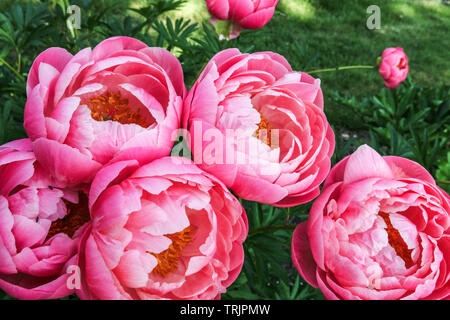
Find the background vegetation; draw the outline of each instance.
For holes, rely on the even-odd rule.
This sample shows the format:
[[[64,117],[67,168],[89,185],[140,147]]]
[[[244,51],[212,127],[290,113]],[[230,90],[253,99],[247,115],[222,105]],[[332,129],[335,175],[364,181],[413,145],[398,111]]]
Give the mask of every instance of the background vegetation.
[[[220,41],[216,32],[209,24],[209,15],[203,0],[76,0],[28,1],[1,0],[0,6],[0,143],[24,137],[23,123],[23,110],[26,99],[25,82],[28,70],[37,55],[50,46],[64,47],[73,53],[87,46],[93,47],[107,37],[121,35],[139,38],[151,46],[165,47],[177,55],[183,66],[188,88],[192,85],[202,68],[216,52],[229,47],[237,47],[244,52],[275,51],[286,57],[295,70],[303,71],[346,65],[373,64],[385,48],[393,46],[404,48],[410,59],[410,77],[396,90],[386,90],[376,70],[357,70],[318,74],[322,81],[326,114],[336,133],[336,151],[333,159],[335,163],[352,152],[360,145],[366,143],[377,149],[380,153],[403,156],[421,163],[439,180],[439,185],[449,191],[450,163],[450,7],[439,0],[357,0],[280,0],[275,16],[265,28],[253,31],[244,31],[239,38],[231,41]],[[293,267],[290,257],[290,242],[293,230],[297,223],[307,218],[310,204],[284,210],[243,200],[248,215],[251,228],[245,247],[246,255],[244,267],[238,279],[222,298],[227,299],[323,299],[322,293],[304,282]],[[81,30],[69,30],[66,24],[67,8],[72,3],[81,7]],[[381,30],[366,29],[367,7],[376,3],[381,9]],[[0,299],[10,299],[5,293],[0,292]]]

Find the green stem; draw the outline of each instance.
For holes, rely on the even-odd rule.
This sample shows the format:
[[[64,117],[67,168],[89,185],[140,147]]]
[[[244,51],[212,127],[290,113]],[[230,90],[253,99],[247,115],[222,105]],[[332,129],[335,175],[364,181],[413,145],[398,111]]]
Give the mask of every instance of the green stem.
[[[287,226],[289,224],[290,218],[290,207],[287,208],[286,224]]]
[[[21,62],[22,60],[20,52],[18,54],[18,61],[17,72],[20,73],[21,69]]]
[[[437,183],[442,184],[450,184],[450,181],[440,180],[436,180]]]
[[[361,65],[357,65],[353,66],[346,66],[331,68],[319,69],[308,71],[305,72],[309,74],[313,73],[317,73],[330,72],[346,70],[357,69],[371,69],[375,68],[375,66]]]
[[[392,92],[393,102],[394,106],[393,104],[394,109],[393,112],[394,119],[394,124],[395,130],[396,130],[400,129],[398,127],[398,108],[397,97],[397,93],[395,89],[389,91]]]
[[[11,70],[22,82],[26,82],[25,78],[14,68],[2,58],[0,58],[0,63],[4,64],[7,68]]]

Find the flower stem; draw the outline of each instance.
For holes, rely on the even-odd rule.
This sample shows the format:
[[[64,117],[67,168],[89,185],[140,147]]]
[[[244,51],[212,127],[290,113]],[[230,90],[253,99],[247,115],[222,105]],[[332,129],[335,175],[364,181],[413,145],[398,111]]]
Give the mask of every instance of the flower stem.
[[[0,63],[4,64],[7,68],[11,70],[22,82],[26,82],[24,77],[15,69],[8,63],[2,58],[0,58]]]
[[[20,73],[21,69],[21,62],[22,60],[20,52],[18,54],[18,60],[17,65],[18,63],[17,72]]]
[[[437,183],[442,184],[450,184],[450,181],[440,180],[436,180]]]
[[[353,66],[344,66],[332,68],[319,69],[308,71],[305,72],[309,74],[314,73],[320,73],[329,72],[346,70],[357,69],[371,69],[375,68],[375,66],[361,65],[357,65]]]

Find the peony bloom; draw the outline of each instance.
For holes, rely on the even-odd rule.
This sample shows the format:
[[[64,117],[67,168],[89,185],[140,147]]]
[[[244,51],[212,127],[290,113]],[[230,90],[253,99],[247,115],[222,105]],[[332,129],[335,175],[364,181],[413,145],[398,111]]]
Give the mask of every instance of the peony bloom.
[[[44,169],[38,165],[31,150],[31,143],[28,139],[11,142],[0,147],[0,288],[13,297],[23,299],[52,299],[64,297],[75,291],[70,286],[69,278],[72,274],[69,268],[76,263],[76,257],[79,237],[83,232],[85,224],[89,219],[89,215],[86,196],[78,192],[53,183],[51,179]]]
[[[209,11],[213,16],[220,20],[229,20],[236,23],[241,27],[247,29],[257,29],[266,25],[272,17],[279,0],[206,0],[206,4]]]
[[[107,166],[100,170],[93,181],[89,197],[93,227],[84,234],[80,249],[79,264],[83,271],[82,287],[78,294],[82,299],[215,299],[237,278],[243,264],[244,255],[242,244],[247,235],[248,229],[246,215],[238,200],[216,179],[202,171],[192,163],[174,163],[178,158],[165,157],[140,167],[137,161],[132,160],[118,162]]]
[[[280,55],[269,52],[242,54],[236,49],[228,49],[217,54],[207,65],[185,100],[183,119],[183,127],[189,130],[191,147],[195,163],[205,170],[218,177],[239,196],[245,199],[281,206],[291,206],[307,202],[319,195],[319,186],[330,171],[330,159],[334,150],[334,135],[323,111],[323,98],[319,80],[301,72],[293,72],[287,61]]]
[[[344,159],[333,168],[324,185],[322,193],[312,206],[308,221],[300,224],[295,231],[292,240],[292,259],[302,277],[313,286],[319,287],[327,299],[384,299],[388,300],[405,299],[448,299],[450,294],[450,196],[436,185],[434,180],[426,170],[417,163],[403,158],[391,156],[382,157],[368,146],[362,146],[352,155]]]
[[[248,29],[259,29],[266,25],[271,19],[279,0],[206,0],[207,7],[212,16],[219,20],[227,20],[235,24],[234,25],[230,38],[234,38],[239,35],[241,28]]]
[[[402,48],[388,48],[384,50],[381,59],[381,63],[379,67],[379,72],[385,81],[385,86],[388,88],[397,88],[399,83],[405,80],[409,72],[408,59]]]
[[[34,62],[28,77],[27,88],[27,100],[24,117],[24,125],[28,135],[33,142],[33,149],[39,162],[57,179],[70,185],[89,183],[101,166],[111,161],[134,159],[144,162],[156,152],[168,156],[172,146],[171,135],[179,126],[182,101],[185,91],[181,66],[178,60],[169,52],[160,48],[152,48],[133,38],[121,37],[113,37],[102,42],[94,49],[86,48],[73,56],[62,48],[51,48],[40,54]]]

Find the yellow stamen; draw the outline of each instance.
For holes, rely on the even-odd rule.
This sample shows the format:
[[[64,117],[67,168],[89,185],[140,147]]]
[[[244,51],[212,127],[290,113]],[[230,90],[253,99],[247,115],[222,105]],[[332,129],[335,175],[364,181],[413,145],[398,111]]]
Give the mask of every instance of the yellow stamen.
[[[188,227],[183,230],[179,232],[172,234],[164,235],[173,241],[167,250],[157,254],[147,251],[147,253],[151,254],[157,258],[158,262],[157,266],[153,269],[152,274],[161,276],[165,277],[171,272],[177,270],[178,266],[179,259],[182,255],[182,252],[185,247],[192,242],[193,232],[195,231],[190,227]]]
[[[258,128],[256,131],[256,137],[269,146],[271,146],[271,130],[272,128],[266,118],[261,115],[260,116],[261,120],[259,124],[258,123]],[[261,130],[263,130],[262,134]]]
[[[80,192],[79,195],[79,201],[77,204],[69,202],[70,201],[63,200],[66,205],[67,212],[64,218],[53,221],[46,237],[46,241],[55,235],[59,233],[65,233],[71,238],[77,230],[83,225],[90,220],[90,217],[88,205],[88,198],[84,193]]]
[[[379,214],[383,219],[387,227],[385,229],[388,235],[388,241],[390,246],[394,249],[396,253],[405,263],[406,268],[411,267],[414,263],[411,256],[413,249],[409,249],[406,243],[403,239],[400,233],[392,224],[388,213],[380,212]]]
[[[145,128],[149,127],[151,123],[148,118],[143,115],[139,111],[134,111],[130,108],[128,99],[123,99],[120,93],[114,94],[110,92],[107,92],[103,94],[92,98],[84,102],[89,108],[91,111],[91,117],[97,121],[105,121],[109,120],[116,121],[122,124],[131,124],[133,123]]]

